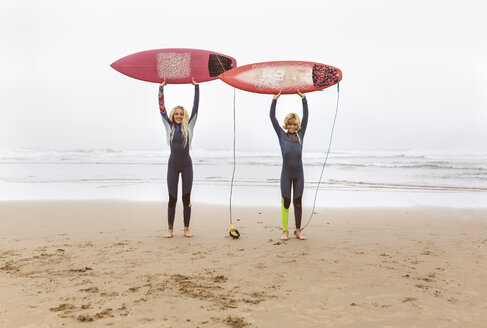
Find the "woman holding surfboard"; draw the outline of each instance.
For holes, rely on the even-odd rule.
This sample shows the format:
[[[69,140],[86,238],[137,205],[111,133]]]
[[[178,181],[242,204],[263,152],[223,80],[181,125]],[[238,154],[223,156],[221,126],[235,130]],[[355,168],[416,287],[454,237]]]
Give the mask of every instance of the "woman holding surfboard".
[[[301,123],[298,114],[294,113],[287,114],[284,120],[283,130],[280,126],[275,116],[277,100],[281,94],[280,92],[273,97],[270,110],[270,119],[278,137],[283,159],[283,164],[281,174],[280,184],[282,200],[281,201],[281,212],[283,233],[280,240],[288,240],[288,222],[289,210],[291,199],[291,189],[293,189],[293,203],[296,229],[295,233],[297,238],[301,240],[307,239],[301,233],[302,203],[302,197],[304,186],[304,176],[302,158],[302,145],[308,121],[308,107],[305,95],[298,90],[296,90],[302,100],[303,114],[303,119]]]
[[[173,228],[177,198],[179,176],[181,173],[182,181],[182,193],[184,225],[184,237],[193,237],[189,230],[189,226],[191,214],[191,208],[190,197],[193,180],[193,175],[192,160],[189,153],[193,134],[194,127],[197,117],[199,102],[199,85],[195,82],[193,77],[192,83],[195,87],[195,92],[191,117],[182,106],[177,106],[172,109],[169,115],[167,114],[164,101],[164,87],[166,83],[165,79],[160,85],[159,90],[159,108],[165,128],[167,136],[167,140],[171,150],[168,162],[167,177],[167,183],[169,195],[168,210],[168,232],[165,236],[167,239],[173,237]]]

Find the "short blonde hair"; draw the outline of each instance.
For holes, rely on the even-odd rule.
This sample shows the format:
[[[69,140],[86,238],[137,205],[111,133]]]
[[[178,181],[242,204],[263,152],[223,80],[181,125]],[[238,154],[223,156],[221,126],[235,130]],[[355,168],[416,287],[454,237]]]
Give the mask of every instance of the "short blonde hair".
[[[301,129],[300,118],[298,114],[296,113],[291,113],[287,114],[284,120],[284,124],[282,127],[287,130],[288,129],[287,126],[291,123],[296,123],[297,125],[298,126],[296,131],[298,131]]]

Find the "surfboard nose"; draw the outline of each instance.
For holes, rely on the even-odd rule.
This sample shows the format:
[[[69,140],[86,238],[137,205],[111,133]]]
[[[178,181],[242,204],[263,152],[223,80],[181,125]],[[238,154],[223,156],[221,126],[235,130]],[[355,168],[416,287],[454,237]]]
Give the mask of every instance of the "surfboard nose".
[[[111,62],[110,67],[111,67],[116,70],[119,71],[117,64],[117,61],[116,61],[112,63]]]
[[[130,77],[134,77],[134,75],[133,73],[131,74],[130,70],[127,70],[126,63],[125,65],[126,59],[126,57],[123,57],[110,64],[111,67],[118,72]]]

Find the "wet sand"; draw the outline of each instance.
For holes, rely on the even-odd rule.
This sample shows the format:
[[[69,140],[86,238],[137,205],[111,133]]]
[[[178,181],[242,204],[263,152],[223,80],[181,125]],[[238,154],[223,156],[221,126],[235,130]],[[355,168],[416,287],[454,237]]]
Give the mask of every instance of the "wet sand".
[[[0,327],[279,327],[487,327],[487,209],[463,209],[430,207],[384,208],[345,208],[319,209],[304,232],[309,240],[301,241],[294,238],[280,242],[280,207],[233,207],[234,224],[242,236],[235,241],[227,234],[230,227],[228,206],[194,204],[191,228],[194,238],[185,238],[182,231],[181,204],[178,204],[174,238],[166,240],[165,204],[151,202],[106,201],[23,201],[19,202],[0,202]],[[304,208],[304,220],[308,219],[310,208]],[[290,227],[294,219],[290,210]]]

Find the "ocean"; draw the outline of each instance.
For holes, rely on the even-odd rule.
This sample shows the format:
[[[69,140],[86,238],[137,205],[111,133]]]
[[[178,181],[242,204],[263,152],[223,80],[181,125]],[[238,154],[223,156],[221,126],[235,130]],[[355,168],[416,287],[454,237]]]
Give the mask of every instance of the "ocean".
[[[368,206],[444,206],[468,208],[487,207],[487,149],[465,150],[331,151],[318,189],[317,189],[326,153],[305,152],[303,159],[305,174],[304,206],[331,207]],[[167,201],[166,172],[169,150],[121,150],[105,149],[83,150],[0,150],[0,201],[17,200],[36,200],[55,199],[59,200],[116,199],[139,201]],[[237,151],[232,198],[232,205],[280,205],[279,181],[281,166],[281,156],[279,152],[249,152]],[[229,204],[233,165],[233,152],[217,150],[192,150],[194,178],[192,202],[218,204]]]

